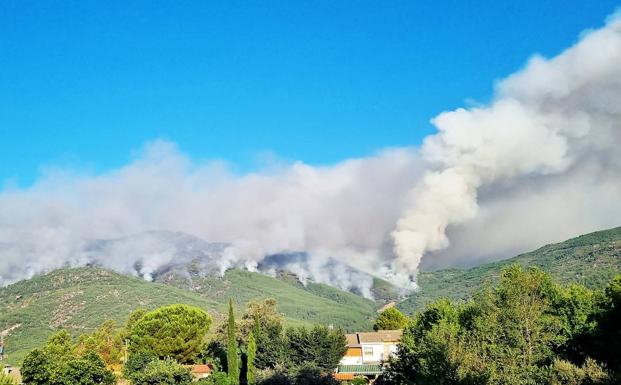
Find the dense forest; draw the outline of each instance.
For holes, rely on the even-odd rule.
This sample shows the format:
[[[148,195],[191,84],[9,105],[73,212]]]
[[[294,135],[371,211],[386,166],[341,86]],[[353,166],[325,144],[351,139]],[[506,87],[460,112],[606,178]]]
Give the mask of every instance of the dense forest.
[[[621,276],[614,278],[603,290],[594,290],[578,284],[560,284],[539,268],[525,268],[516,263],[505,268],[496,284],[481,289],[467,301],[437,300],[409,318],[393,307],[378,315],[374,329],[405,329],[396,355],[385,363],[385,371],[376,379],[376,384],[431,385],[502,385],[543,384],[558,385],[617,384],[621,382]],[[235,385],[244,384],[276,385],[337,384],[332,374],[346,348],[346,340],[342,330],[320,325],[312,327],[285,327],[275,300],[268,299],[249,303],[243,313],[237,318],[233,301],[229,301],[229,316],[213,328],[211,316],[200,308],[186,305],[169,305],[150,311],[136,309],[121,328],[109,320],[94,332],[80,335],[76,340],[64,329],[53,335],[44,346],[33,350],[25,357],[21,368],[25,385],[111,385],[120,380],[133,385],[186,385],[193,381],[189,365],[207,363],[211,365],[212,375],[200,382],[216,385]],[[0,376],[0,385],[12,384],[11,378]],[[354,378],[354,384],[366,384],[367,378]]]
[[[525,268],[514,264],[504,270],[496,286],[483,288],[470,301],[456,303],[445,299],[436,301],[414,315],[405,330],[397,356],[379,380],[378,384],[415,384],[419,385],[444,384],[520,384],[621,384],[621,277],[614,278],[604,290],[594,291],[577,284],[561,285],[554,282],[550,275],[536,268]]]

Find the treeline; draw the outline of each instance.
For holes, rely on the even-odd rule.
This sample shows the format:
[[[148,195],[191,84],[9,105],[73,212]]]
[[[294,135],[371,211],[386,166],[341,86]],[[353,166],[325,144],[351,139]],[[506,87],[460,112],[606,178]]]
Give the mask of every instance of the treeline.
[[[537,269],[525,269],[516,264],[503,271],[496,287],[487,287],[465,303],[455,303],[448,300],[437,300],[411,318],[404,332],[397,356],[391,361],[389,369],[378,378],[377,384],[456,385],[502,384],[507,385],[549,384],[553,385],[621,384],[621,276],[615,279],[602,291],[593,291],[579,285],[563,286],[555,283],[549,275]]]
[[[267,300],[249,303],[240,319],[236,320],[232,300],[230,305],[228,318],[211,333],[212,317],[202,309],[184,305],[172,305],[149,311],[140,308],[131,314],[126,324],[119,328],[113,321],[107,321],[96,331],[73,339],[66,330],[54,334],[43,347],[31,351],[24,359],[21,370],[24,385],[112,385],[122,378],[134,385],[186,385],[193,381],[190,367],[194,364],[208,364],[214,369],[210,377],[198,381],[206,384],[223,385],[258,384],[265,385],[276,384],[281,385],[332,384],[336,383],[330,374],[346,351],[346,340],[342,331],[324,326],[285,328],[275,300]]]

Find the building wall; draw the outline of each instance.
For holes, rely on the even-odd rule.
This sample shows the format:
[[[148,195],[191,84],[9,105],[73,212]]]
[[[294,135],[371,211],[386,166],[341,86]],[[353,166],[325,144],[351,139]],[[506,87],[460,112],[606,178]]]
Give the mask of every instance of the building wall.
[[[363,358],[363,363],[376,363],[381,362],[384,358],[384,348],[382,343],[365,343],[361,344],[362,348]]]
[[[341,359],[340,364],[343,365],[360,365],[363,363],[362,358],[362,348],[358,347],[356,347],[350,348],[352,347],[348,348],[346,353],[344,357]]]

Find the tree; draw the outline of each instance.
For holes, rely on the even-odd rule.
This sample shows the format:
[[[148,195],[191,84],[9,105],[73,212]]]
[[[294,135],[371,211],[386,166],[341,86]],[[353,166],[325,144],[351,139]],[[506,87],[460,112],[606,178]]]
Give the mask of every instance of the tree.
[[[229,379],[227,373],[223,372],[215,372],[208,377],[209,378],[199,380],[198,383],[202,385],[229,385]]]
[[[148,364],[152,362],[157,360],[158,358],[154,353],[150,352],[142,351],[143,352],[132,353],[129,357],[123,368],[123,375],[127,380],[133,381],[136,376],[143,371],[144,371]]]
[[[56,373],[55,384],[70,385],[94,385],[98,384],[105,385],[111,385],[117,383],[113,373],[107,369],[104,360],[97,354],[93,352],[89,352],[82,357],[72,360],[68,363],[64,369]]]
[[[96,352],[92,351],[79,352],[68,333],[62,331],[52,336],[42,349],[36,349],[28,353],[23,362],[21,370],[24,384],[31,385],[111,385],[116,382],[113,373],[107,369],[104,361]]]
[[[21,373],[24,384],[31,385],[45,385],[50,384],[50,379],[51,375],[50,368],[50,363],[46,354],[41,349],[34,349],[25,356],[21,369]]]
[[[181,363],[190,363],[194,361],[200,352],[211,323],[211,317],[204,311],[196,307],[178,304],[163,307],[147,313],[135,322],[131,330],[130,345],[130,352],[148,351],[153,353],[161,359],[171,358]]]
[[[108,320],[103,323],[96,331],[90,334],[84,334],[79,337],[78,342],[78,352],[91,351],[97,352],[104,360],[107,365],[120,364],[123,357],[123,343],[122,332],[118,331],[114,320]]]
[[[51,336],[43,348],[43,352],[50,357],[53,357],[56,362],[61,361],[69,360],[75,357],[77,347],[73,341],[71,336],[67,330],[60,330]]]
[[[132,381],[132,385],[189,385],[192,381],[192,377],[190,369],[186,368],[172,360],[168,359],[164,360],[155,360],[147,364],[147,366],[140,372],[136,373]]]
[[[404,314],[394,307],[389,307],[380,313],[374,325],[374,330],[395,330],[402,329],[406,326],[408,322],[408,318]]]
[[[267,369],[273,369],[279,366],[285,365],[287,361],[286,342],[284,337],[283,316],[277,311],[277,302],[273,299],[266,299],[262,301],[253,301],[249,303],[240,323],[240,329],[242,336],[247,336],[253,331],[257,348],[256,357],[254,361],[255,367],[260,370]]]
[[[239,385],[239,368],[237,348],[236,329],[233,305],[232,298],[229,301],[229,309],[227,333],[228,338],[227,341],[227,364],[229,379],[229,383],[232,385]]]
[[[324,326],[315,326],[310,330],[304,327],[294,328],[287,329],[286,338],[288,345],[287,351],[293,366],[298,366],[302,364],[316,368],[324,372],[332,371],[337,365],[347,350],[347,342],[344,334],[341,329],[332,330]]]
[[[570,336],[588,324],[583,314],[588,311],[588,300],[579,289],[567,296],[552,281],[549,275],[537,269],[524,269],[518,265],[511,265],[502,272],[496,289],[489,287],[476,294],[473,300],[464,305],[454,305],[446,300],[437,301],[416,315],[404,332],[396,360],[391,365],[390,374],[385,378],[393,378],[395,383],[413,384],[498,384],[513,385],[549,383],[551,368],[557,353],[562,351]],[[561,303],[569,304],[564,308],[560,307]]]
[[[247,368],[246,373],[246,377],[248,385],[253,385],[255,382],[255,368],[254,363],[256,356],[256,348],[257,350],[254,334],[256,333],[251,332],[248,338],[247,352],[246,357],[247,362],[246,367]]]
[[[595,358],[606,364],[607,367],[616,374],[618,381],[621,381],[621,280],[621,276],[616,276],[606,288],[598,306],[599,308],[594,317],[597,323],[597,326],[590,336],[593,341],[589,350]]]
[[[295,377],[294,385],[337,385],[341,384],[330,374],[321,373],[323,372],[319,369],[311,366],[307,366],[300,369]]]

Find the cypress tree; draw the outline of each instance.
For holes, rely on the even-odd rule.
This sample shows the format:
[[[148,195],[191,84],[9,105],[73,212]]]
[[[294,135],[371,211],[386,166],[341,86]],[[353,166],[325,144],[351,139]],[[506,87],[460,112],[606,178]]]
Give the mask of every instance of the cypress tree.
[[[230,299],[229,302],[228,330],[227,357],[227,361],[229,381],[229,385],[239,385],[239,367],[236,336],[235,329],[235,322],[232,299]]]
[[[256,343],[254,333],[252,330],[248,338],[247,355],[247,372],[246,376],[248,385],[254,384],[255,380],[255,371],[254,362],[256,355]]]

